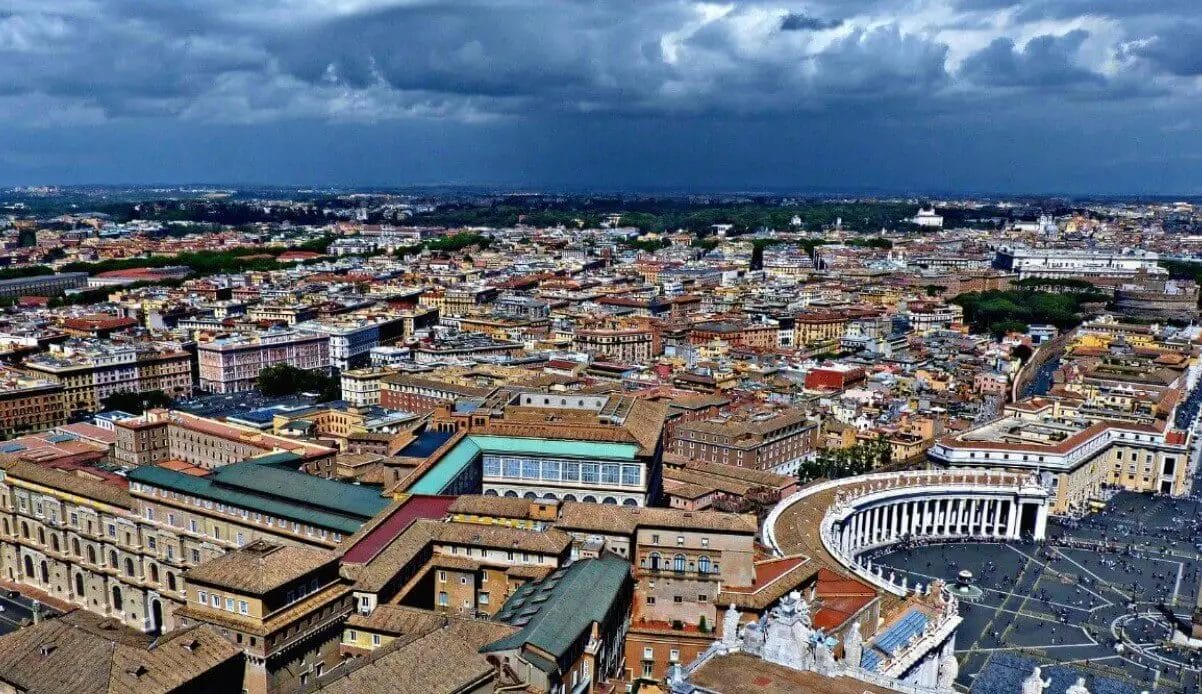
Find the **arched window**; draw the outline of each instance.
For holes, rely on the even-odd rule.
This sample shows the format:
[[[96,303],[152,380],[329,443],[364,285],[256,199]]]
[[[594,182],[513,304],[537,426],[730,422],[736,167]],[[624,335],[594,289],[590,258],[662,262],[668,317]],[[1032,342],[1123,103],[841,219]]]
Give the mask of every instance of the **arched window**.
[[[41,545],[45,545],[46,543],[45,533],[43,528],[39,527],[37,530],[38,543]]]
[[[701,573],[706,574],[710,573],[710,559],[706,556],[702,556],[698,561],[698,571]]]
[[[153,583],[159,583],[159,572],[158,568],[156,564],[150,564],[149,570],[150,572],[150,578]]]
[[[73,555],[77,556],[81,556],[81,546],[78,538],[72,538],[72,551]]]
[[[123,597],[119,586],[114,585],[111,590],[112,598],[112,609],[119,612],[123,611]]]
[[[3,531],[5,535],[11,534],[10,526],[8,518],[3,518]]]
[[[34,578],[34,570],[33,563],[31,557],[25,555],[24,560],[24,567],[25,575],[29,578]]]
[[[43,560],[40,564],[41,580],[43,584],[48,584],[50,579],[47,562]]]
[[[116,569],[120,566],[118,556],[115,551],[110,551],[109,560],[109,564],[112,568]]]
[[[172,591],[176,591],[177,589],[175,576],[173,572],[167,572],[167,583],[168,589]]]
[[[75,594],[79,597],[84,597],[86,593],[82,573],[75,573]]]
[[[683,572],[685,569],[685,564],[686,560],[684,556],[679,554],[674,557],[673,563],[673,567],[675,571],[679,572]]]
[[[60,543],[59,539],[57,535],[51,535],[51,545],[54,552],[59,552],[61,551],[60,547]]]
[[[132,559],[126,557],[125,562],[125,572],[127,576],[132,577],[135,575],[135,568]]]
[[[649,555],[649,568],[652,570],[659,570],[660,566],[660,555],[657,553],[653,553]]]
[[[95,549],[90,545],[86,547],[87,553],[87,559],[88,563],[93,564],[97,564],[97,559]]]
[[[23,538],[28,539],[30,538],[30,533],[28,524],[22,520],[21,525],[21,534]]]

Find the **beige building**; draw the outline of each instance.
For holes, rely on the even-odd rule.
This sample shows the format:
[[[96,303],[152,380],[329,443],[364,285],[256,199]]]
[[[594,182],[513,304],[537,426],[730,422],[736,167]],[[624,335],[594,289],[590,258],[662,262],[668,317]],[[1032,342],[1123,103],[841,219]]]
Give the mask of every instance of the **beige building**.
[[[246,653],[245,678],[241,689],[248,694],[295,691],[314,682],[340,662],[339,644],[343,621],[352,609],[350,588],[339,576],[337,556],[332,552],[259,540],[188,571],[186,604],[175,611],[180,626],[209,625]]]
[[[71,414],[88,414],[100,410],[104,399],[121,392],[141,393],[159,390],[173,398],[190,396],[192,392],[192,356],[185,351],[147,343],[130,344],[91,340],[74,340],[58,345],[50,345],[50,351],[28,357],[22,367],[31,374],[62,385],[67,407]]]

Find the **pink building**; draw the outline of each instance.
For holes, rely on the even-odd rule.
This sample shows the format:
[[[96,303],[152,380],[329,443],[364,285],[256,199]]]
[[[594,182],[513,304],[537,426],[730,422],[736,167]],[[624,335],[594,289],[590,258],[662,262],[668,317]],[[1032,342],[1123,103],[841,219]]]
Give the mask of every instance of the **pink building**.
[[[198,345],[199,384],[201,389],[217,393],[235,393],[253,389],[256,379],[263,368],[282,363],[305,370],[328,369],[330,365],[329,339],[326,335],[279,331],[250,336],[237,335]]]

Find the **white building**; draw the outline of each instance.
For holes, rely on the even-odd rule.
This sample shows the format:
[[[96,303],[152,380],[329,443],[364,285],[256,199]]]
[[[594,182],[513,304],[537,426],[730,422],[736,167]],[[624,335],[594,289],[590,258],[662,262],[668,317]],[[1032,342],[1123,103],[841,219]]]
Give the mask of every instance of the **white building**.
[[[1132,278],[1141,273],[1151,276],[1165,276],[1168,272],[1158,264],[1159,255],[1154,252],[1139,250],[1099,250],[1072,248],[1033,248],[1017,246],[997,248],[993,264],[995,269],[1018,273],[1020,280],[1032,277],[1054,279]]]
[[[921,208],[916,215],[910,221],[917,226],[925,228],[943,228],[944,217],[938,214],[933,206],[931,208]]]

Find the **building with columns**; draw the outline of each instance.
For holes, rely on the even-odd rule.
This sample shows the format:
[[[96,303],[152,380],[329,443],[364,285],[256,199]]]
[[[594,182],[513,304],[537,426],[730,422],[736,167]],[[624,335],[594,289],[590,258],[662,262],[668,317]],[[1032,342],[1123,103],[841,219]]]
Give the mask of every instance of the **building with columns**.
[[[841,567],[887,593],[902,596],[921,591],[921,587],[898,583],[862,558],[867,552],[910,540],[936,541],[957,539],[1016,540],[1026,537],[1041,540],[1045,536],[1050,494],[1033,474],[975,469],[971,470],[909,471],[873,474],[811,484],[777,504],[765,521],[763,530],[765,542],[780,555],[804,554]]]
[[[1023,471],[1038,474],[1051,493],[1051,513],[1058,515],[1080,515],[1089,511],[1103,498],[1106,487],[1179,496],[1189,493],[1191,485],[1190,464],[1191,449],[1188,432],[1167,426],[1164,420],[1151,424],[1107,420],[1089,423],[1076,419],[1006,417],[965,432],[944,437],[928,450],[928,457],[937,464],[953,469],[982,469]]]

